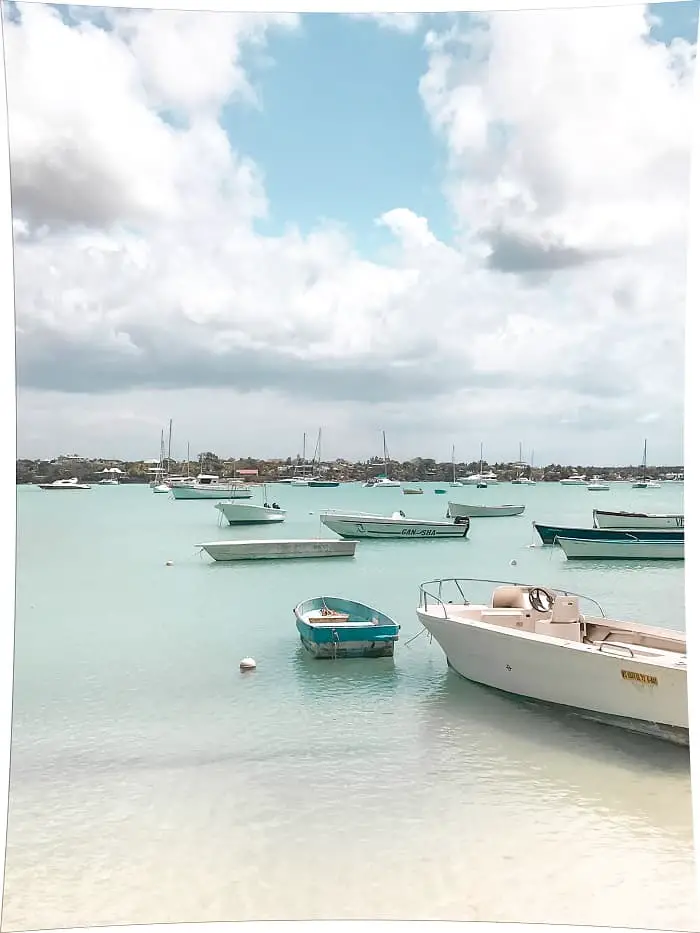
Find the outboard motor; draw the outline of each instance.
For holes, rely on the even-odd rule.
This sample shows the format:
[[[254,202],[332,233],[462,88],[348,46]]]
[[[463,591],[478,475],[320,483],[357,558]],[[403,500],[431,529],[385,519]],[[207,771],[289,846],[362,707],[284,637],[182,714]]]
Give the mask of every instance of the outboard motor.
[[[470,520],[468,516],[463,516],[461,517],[457,517],[453,520],[455,525],[466,525],[468,530],[470,525]]]

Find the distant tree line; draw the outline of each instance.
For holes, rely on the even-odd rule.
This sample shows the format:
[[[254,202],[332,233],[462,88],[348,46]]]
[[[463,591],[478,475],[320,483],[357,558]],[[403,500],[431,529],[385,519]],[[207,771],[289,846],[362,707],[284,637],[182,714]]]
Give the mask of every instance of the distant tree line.
[[[153,462],[60,457],[52,460],[17,459],[16,464],[16,480],[18,484],[49,482],[64,478],[76,477],[82,482],[96,482],[105,475],[104,470],[115,465],[123,472],[118,476],[122,483],[146,483],[153,478]],[[258,470],[258,482],[270,482],[292,475],[297,458],[267,460],[251,457],[223,458],[208,450],[189,462],[172,460],[164,465],[170,474],[196,474],[201,471],[232,478],[238,470]],[[552,464],[537,468],[520,464],[500,462],[484,463],[482,469],[494,471],[500,479],[507,481],[523,475],[541,482],[556,482],[575,472],[591,477],[595,474],[605,480],[628,479],[640,476],[641,468],[637,465],[610,467],[592,465],[574,465]],[[448,482],[452,480],[452,462],[440,462],[430,458],[415,458],[404,462],[389,460],[387,469],[392,478],[407,482]],[[318,471],[341,481],[364,480],[385,471],[382,458],[374,457],[368,460],[353,462],[340,459],[316,464]],[[670,474],[683,474],[683,465],[647,467],[646,474],[649,479],[659,479]],[[481,466],[478,461],[456,463],[455,470],[458,478],[478,472]]]

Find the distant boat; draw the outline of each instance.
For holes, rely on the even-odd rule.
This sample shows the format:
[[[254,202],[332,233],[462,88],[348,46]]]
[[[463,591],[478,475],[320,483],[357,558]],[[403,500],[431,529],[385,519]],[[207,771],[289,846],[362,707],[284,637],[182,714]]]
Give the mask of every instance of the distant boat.
[[[409,518],[401,511],[394,512],[390,517],[360,512],[344,512],[333,510],[328,510],[320,513],[320,520],[327,527],[342,537],[347,538],[403,539],[466,538],[469,530],[469,519],[458,519],[451,522]]]
[[[118,479],[104,478],[98,482],[98,485],[105,485],[116,486],[120,485]]]
[[[284,478],[278,482],[296,486],[309,486],[309,480],[313,478],[313,464],[308,464],[306,460],[306,433],[303,434],[302,455],[300,459],[298,456],[292,477]]]
[[[468,475],[467,477],[461,479],[460,482],[463,485],[475,485],[479,488],[483,488],[488,485],[494,485],[500,483],[497,475],[491,470],[484,472],[483,447],[483,442],[480,446],[480,467],[478,473]]]
[[[632,489],[660,488],[660,483],[653,481],[647,479],[647,440],[645,439],[643,452],[642,475],[642,479],[632,482]]]
[[[212,499],[245,499],[253,497],[249,487],[237,480],[232,479],[228,482],[220,480],[217,475],[200,473],[193,484],[172,485],[171,490],[173,497],[177,500]]]
[[[585,475],[576,472],[566,478],[560,480],[560,485],[581,486],[587,486],[589,482]]]
[[[322,432],[320,427],[318,433],[317,442],[314,454],[312,458],[312,471],[314,474],[307,480],[306,485],[310,487],[337,487],[340,485],[339,481],[325,478],[316,474],[314,470],[314,464],[316,464],[316,471],[320,471],[321,467],[321,440]]]
[[[564,526],[552,526],[537,522],[533,522],[533,527],[544,545],[553,545],[556,537],[595,540],[628,540],[629,532],[622,529],[568,527]],[[669,540],[684,541],[684,529],[667,528],[665,529],[640,529],[633,532],[634,536],[640,540]]]
[[[452,502],[448,502],[448,517],[456,518],[501,517],[511,517],[521,515],[525,509],[525,505],[515,505],[511,504],[497,505],[471,505]]]
[[[684,529],[684,514],[659,514],[639,512],[593,510],[593,521],[595,526],[599,528],[607,528],[633,530],[658,528]]]
[[[403,495],[422,495],[423,493],[422,488],[416,488],[407,487],[403,488]]]
[[[459,487],[463,484],[457,480],[456,473],[455,451],[455,447],[453,444],[452,449],[452,480],[449,485],[452,487]]]
[[[74,477],[69,479],[60,479],[48,484],[38,484],[39,488],[46,491],[67,490],[88,490],[92,488],[90,484],[79,483],[78,478]]]
[[[601,539],[556,537],[554,543],[559,545],[568,559],[585,559],[660,560],[684,560],[684,541],[647,540],[636,537],[634,532],[628,532],[628,538],[624,540]]]
[[[362,486],[369,488],[381,488],[401,487],[401,482],[390,479],[388,473],[388,457],[385,431],[382,431],[383,443],[384,474],[376,478],[366,481]]]
[[[594,476],[591,483],[587,487],[589,491],[610,491],[610,486],[602,481],[599,476]]]
[[[294,610],[296,625],[302,645],[313,657],[327,659],[392,657],[401,626],[392,619],[379,611],[361,603],[336,597],[316,597],[298,604]]]

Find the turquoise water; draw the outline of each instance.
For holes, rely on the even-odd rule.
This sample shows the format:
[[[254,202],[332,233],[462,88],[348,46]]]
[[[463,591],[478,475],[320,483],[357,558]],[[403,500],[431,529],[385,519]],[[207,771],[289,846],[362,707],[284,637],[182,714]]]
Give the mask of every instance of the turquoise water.
[[[248,919],[377,918],[512,920],[695,929],[688,751],[577,720],[493,694],[449,673],[441,649],[421,634],[415,613],[420,582],[442,576],[483,576],[563,587],[595,597],[610,614],[683,629],[683,564],[568,564],[559,550],[533,547],[532,521],[590,525],[593,506],[682,512],[682,485],[636,492],[626,485],[605,494],[556,485],[449,489],[440,497],[425,483],[426,495],[407,497],[398,489],[271,487],[267,496],[289,510],[286,524],[268,528],[219,528],[213,501],[174,501],[145,487],[95,487],[88,493],[47,494],[35,487],[18,488],[17,610],[13,746],[3,929],[106,924]],[[355,559],[214,564],[194,546],[203,541],[231,538],[312,536],[319,533],[318,511],[326,506],[442,518],[449,500],[528,504],[523,517],[473,520],[468,540],[362,541]],[[304,655],[291,614],[297,601],[323,594],[345,596],[376,606],[402,624],[394,660],[318,662]],[[256,673],[240,675],[237,662],[249,654],[259,662]]]

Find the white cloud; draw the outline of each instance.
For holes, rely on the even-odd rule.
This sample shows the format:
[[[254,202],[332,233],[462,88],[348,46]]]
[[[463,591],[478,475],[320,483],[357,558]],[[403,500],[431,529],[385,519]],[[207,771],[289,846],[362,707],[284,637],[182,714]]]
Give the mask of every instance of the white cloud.
[[[373,21],[383,28],[394,30],[401,33],[415,33],[420,27],[428,14],[411,12],[387,12],[373,13],[364,12],[360,13],[350,13],[345,15],[356,19]]]
[[[80,437],[103,438],[96,427],[102,410],[114,436],[132,447],[169,415],[185,420],[194,445],[214,447],[228,435],[219,413],[244,403],[250,452],[284,453],[265,446],[329,422],[344,437],[342,453],[370,453],[379,428],[388,428],[398,455],[412,456],[466,434],[473,449],[481,439],[507,457],[516,437],[557,461],[580,450],[628,460],[639,447],[637,420],[658,416],[656,446],[674,460],[680,456],[685,229],[691,116],[691,48],[677,41],[670,49],[648,41],[648,23],[636,8],[490,15],[427,38],[429,64],[419,92],[450,157],[446,188],[460,228],[455,244],[443,243],[410,205],[394,207],[375,220],[393,236],[389,259],[379,263],[360,256],[342,226],[262,237],[253,224],[268,208],[261,169],[232,147],[219,122],[219,109],[228,101],[264,107],[243,64],[247,47],[260,48],[269,30],[293,28],[296,19],[263,15],[111,12],[109,32],[88,21],[69,28],[50,8],[31,6],[6,28],[12,166],[14,186],[21,450],[36,451],[42,437],[54,439],[51,448],[82,447]],[[92,421],[57,400],[72,393]],[[61,406],[60,420],[46,415]]]

